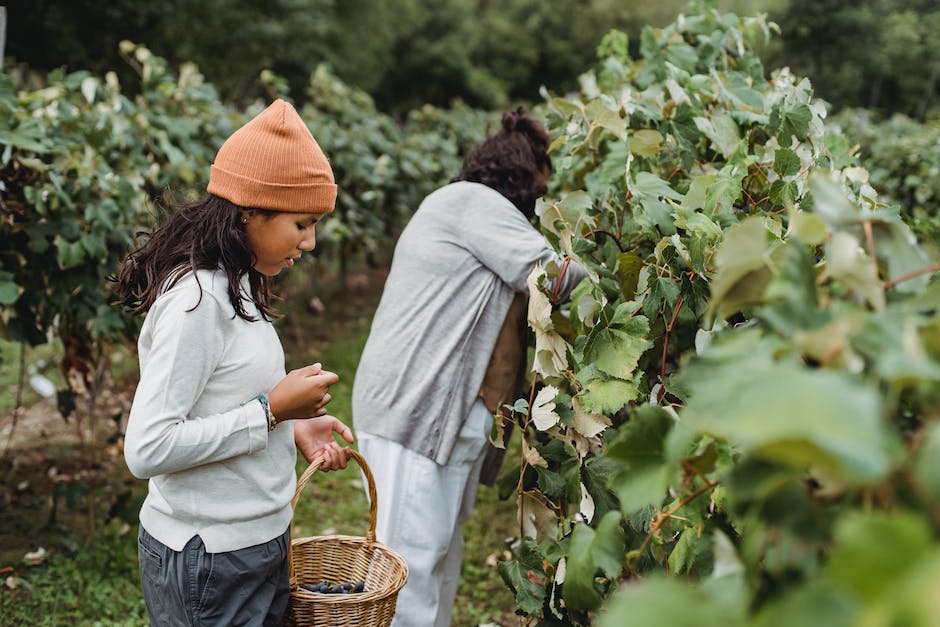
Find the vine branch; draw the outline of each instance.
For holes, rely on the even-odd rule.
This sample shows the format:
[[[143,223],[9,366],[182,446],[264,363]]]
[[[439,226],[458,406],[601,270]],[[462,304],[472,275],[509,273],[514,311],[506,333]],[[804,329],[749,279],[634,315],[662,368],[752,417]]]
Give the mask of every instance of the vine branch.
[[[668,323],[664,334],[664,338],[661,364],[660,379],[662,386],[659,392],[657,402],[662,402],[665,392],[666,364],[670,335],[674,327],[677,315],[684,302],[680,295],[675,305],[670,319]]]
[[[705,485],[690,494],[664,512],[659,512],[654,515],[650,522],[650,530],[637,552],[641,555],[646,549],[653,536],[658,532],[663,524],[669,519],[675,517],[675,513],[695,499],[712,489],[718,486],[718,482],[714,482],[702,476]]]
[[[520,446],[520,467],[519,478],[516,489],[519,495],[519,538],[523,538],[524,530],[524,492],[523,487],[524,473],[526,469],[525,450],[525,446]],[[532,410],[532,405],[534,401],[535,389],[538,377],[534,373],[530,390],[529,399],[526,414],[524,418],[523,426],[521,435],[524,441]]]
[[[940,263],[935,263],[930,265],[908,273],[886,282],[884,285],[884,289],[889,289],[894,287],[900,283],[924,274],[940,271]]]

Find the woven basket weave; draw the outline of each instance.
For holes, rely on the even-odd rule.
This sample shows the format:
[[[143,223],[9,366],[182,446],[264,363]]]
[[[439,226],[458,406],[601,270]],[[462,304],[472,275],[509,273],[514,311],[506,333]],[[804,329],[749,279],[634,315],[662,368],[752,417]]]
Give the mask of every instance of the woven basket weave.
[[[289,556],[291,591],[290,607],[285,618],[285,625],[304,627],[386,627],[391,623],[395,610],[398,593],[408,579],[408,568],[403,558],[391,549],[375,540],[377,495],[373,476],[366,462],[358,452],[351,450],[351,455],[360,465],[367,480],[370,506],[368,530],[365,537],[337,535],[305,537],[292,540]],[[300,584],[352,582],[365,581],[365,592],[348,594],[327,594],[305,590]],[[295,508],[303,488],[322,463],[322,459],[315,459],[300,477],[292,503]]]

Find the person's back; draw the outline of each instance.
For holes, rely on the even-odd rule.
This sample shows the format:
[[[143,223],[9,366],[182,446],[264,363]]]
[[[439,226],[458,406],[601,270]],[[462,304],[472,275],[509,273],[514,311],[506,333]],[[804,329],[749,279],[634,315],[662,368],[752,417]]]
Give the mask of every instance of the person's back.
[[[442,419],[449,414],[465,415],[479,390],[492,349],[515,292],[525,292],[527,276],[536,263],[547,263],[556,258],[541,236],[507,198],[483,184],[458,181],[429,194],[403,232],[397,244],[390,271],[354,383],[353,408],[357,429],[392,439],[441,464],[446,463],[461,423]]]

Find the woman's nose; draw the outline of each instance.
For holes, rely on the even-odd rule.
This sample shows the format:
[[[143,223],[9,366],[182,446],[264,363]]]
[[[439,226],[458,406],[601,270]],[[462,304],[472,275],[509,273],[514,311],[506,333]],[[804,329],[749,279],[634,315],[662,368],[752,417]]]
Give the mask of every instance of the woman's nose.
[[[299,248],[304,251],[311,251],[315,248],[316,240],[315,234],[312,230],[311,233],[307,235],[302,239],[300,243]]]

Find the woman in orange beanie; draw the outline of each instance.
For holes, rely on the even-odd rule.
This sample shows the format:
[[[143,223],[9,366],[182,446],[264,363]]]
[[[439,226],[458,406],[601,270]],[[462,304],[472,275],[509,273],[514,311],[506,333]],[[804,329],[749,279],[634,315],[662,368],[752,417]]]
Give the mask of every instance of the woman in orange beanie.
[[[315,223],[335,206],[336,188],[329,163],[306,125],[291,105],[279,99],[233,134],[221,147],[211,168],[206,198],[178,210],[123,262],[118,275],[119,302],[136,314],[147,313],[138,339],[140,376],[126,430],[125,459],[134,476],[149,479],[148,495],[141,509],[138,548],[143,592],[152,625],[280,625],[289,600],[288,559],[297,449],[309,460],[323,455],[322,471],[346,467],[349,449],[334,442],[333,431],[352,443],[351,430],[324,410],[337,376],[314,364],[285,374],[283,349],[271,321],[269,280],[315,246]]]

